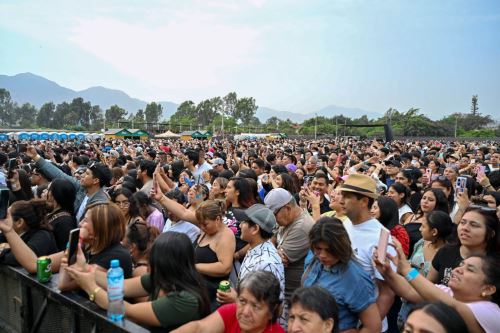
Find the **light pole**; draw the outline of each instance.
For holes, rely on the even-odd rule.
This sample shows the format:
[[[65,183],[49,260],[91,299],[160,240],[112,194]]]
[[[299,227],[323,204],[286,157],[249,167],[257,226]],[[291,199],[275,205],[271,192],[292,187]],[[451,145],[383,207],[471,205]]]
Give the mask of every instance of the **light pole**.
[[[316,141],[317,135],[317,113],[315,113],[315,121],[314,134],[314,138]]]

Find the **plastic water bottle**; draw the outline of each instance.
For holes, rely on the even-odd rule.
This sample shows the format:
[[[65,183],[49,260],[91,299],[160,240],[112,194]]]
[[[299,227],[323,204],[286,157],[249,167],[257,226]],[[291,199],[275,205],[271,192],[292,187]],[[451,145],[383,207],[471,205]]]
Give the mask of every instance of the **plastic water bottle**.
[[[124,297],[124,275],[123,270],[120,266],[119,260],[115,259],[111,261],[111,266],[107,273],[107,283],[108,301],[108,305],[107,316],[109,320],[114,321],[122,321],[124,317],[125,313],[125,308],[123,299]]]

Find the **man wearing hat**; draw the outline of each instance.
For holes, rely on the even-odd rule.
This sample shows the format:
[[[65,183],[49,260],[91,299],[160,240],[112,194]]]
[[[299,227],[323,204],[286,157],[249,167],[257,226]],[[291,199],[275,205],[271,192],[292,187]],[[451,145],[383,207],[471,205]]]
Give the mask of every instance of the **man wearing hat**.
[[[273,273],[280,282],[282,298],[284,293],[285,283],[284,266],[276,248],[271,241],[276,224],[276,220],[272,211],[262,204],[255,204],[246,210],[238,209],[233,211],[240,221],[241,235],[241,239],[247,242],[250,248],[247,252],[239,270],[238,281],[241,281],[248,273],[259,270],[264,270]],[[234,303],[236,300],[236,292],[232,288],[230,293],[217,291],[217,299],[219,303]]]
[[[374,247],[378,245],[381,230],[383,226],[377,219],[373,218],[370,211],[374,202],[379,195],[376,190],[376,183],[371,177],[360,174],[350,174],[344,183],[341,188],[342,195],[341,204],[350,220],[344,222],[344,226],[349,235],[351,241],[351,245],[359,262],[365,271],[375,280],[378,290],[377,306],[382,317],[386,316],[394,300],[394,293],[390,287],[386,284],[380,273],[376,270],[372,260],[373,251]],[[384,319],[382,326],[382,333],[388,329],[387,320]],[[388,247],[388,252],[395,256],[396,252],[392,248]],[[389,243],[393,242],[389,235]]]
[[[225,163],[223,159],[219,157],[217,158],[216,158],[211,161],[213,170],[217,171],[219,173],[223,171],[224,171],[224,165]]]
[[[301,279],[304,269],[304,260],[309,250],[309,232],[312,227],[314,222],[309,213],[301,209],[290,192],[282,188],[277,188],[270,191],[266,196],[264,200],[266,206],[273,212],[279,227],[277,234],[277,249],[285,268],[285,299],[289,299],[294,291],[301,285]]]
[[[401,167],[401,163],[399,160],[395,159],[389,159],[384,162],[385,166],[385,171],[387,176],[386,179],[385,184],[389,187],[393,184],[394,184],[396,180],[395,179]]]

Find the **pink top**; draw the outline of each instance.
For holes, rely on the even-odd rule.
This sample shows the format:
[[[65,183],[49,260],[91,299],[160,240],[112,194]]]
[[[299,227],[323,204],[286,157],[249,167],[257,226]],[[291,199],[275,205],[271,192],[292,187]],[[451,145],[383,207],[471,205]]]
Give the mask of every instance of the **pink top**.
[[[165,221],[164,220],[163,214],[157,209],[155,208],[151,214],[147,217],[146,222],[151,226],[153,226],[157,228],[160,232],[161,233],[163,229]]]
[[[500,307],[496,304],[490,301],[476,301],[478,302],[465,303],[470,309],[473,313],[475,318],[480,325],[486,333],[495,333],[499,332],[500,326]],[[449,295],[453,297],[453,291],[449,287],[442,285],[435,285],[440,289]]]

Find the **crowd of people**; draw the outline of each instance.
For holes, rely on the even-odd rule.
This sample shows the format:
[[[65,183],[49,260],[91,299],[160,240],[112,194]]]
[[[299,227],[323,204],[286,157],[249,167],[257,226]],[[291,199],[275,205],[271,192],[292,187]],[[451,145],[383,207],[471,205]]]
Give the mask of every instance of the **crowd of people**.
[[[37,257],[50,256],[54,273],[59,273],[59,290],[64,291],[83,289],[96,304],[105,310],[108,306],[106,274],[112,259],[118,259],[124,272],[125,317],[156,332],[374,332],[500,332],[500,148],[497,142],[386,141],[347,139],[233,141],[221,138],[208,140],[159,140],[139,141],[112,139],[89,141],[5,141],[0,144],[0,187],[5,213],[0,218],[0,264],[22,266],[28,273],[37,273]],[[71,229],[80,228],[80,242],[75,262],[68,260],[68,243]],[[378,251],[384,231],[389,232],[387,250]],[[220,281],[230,281],[230,291],[219,289]]]

